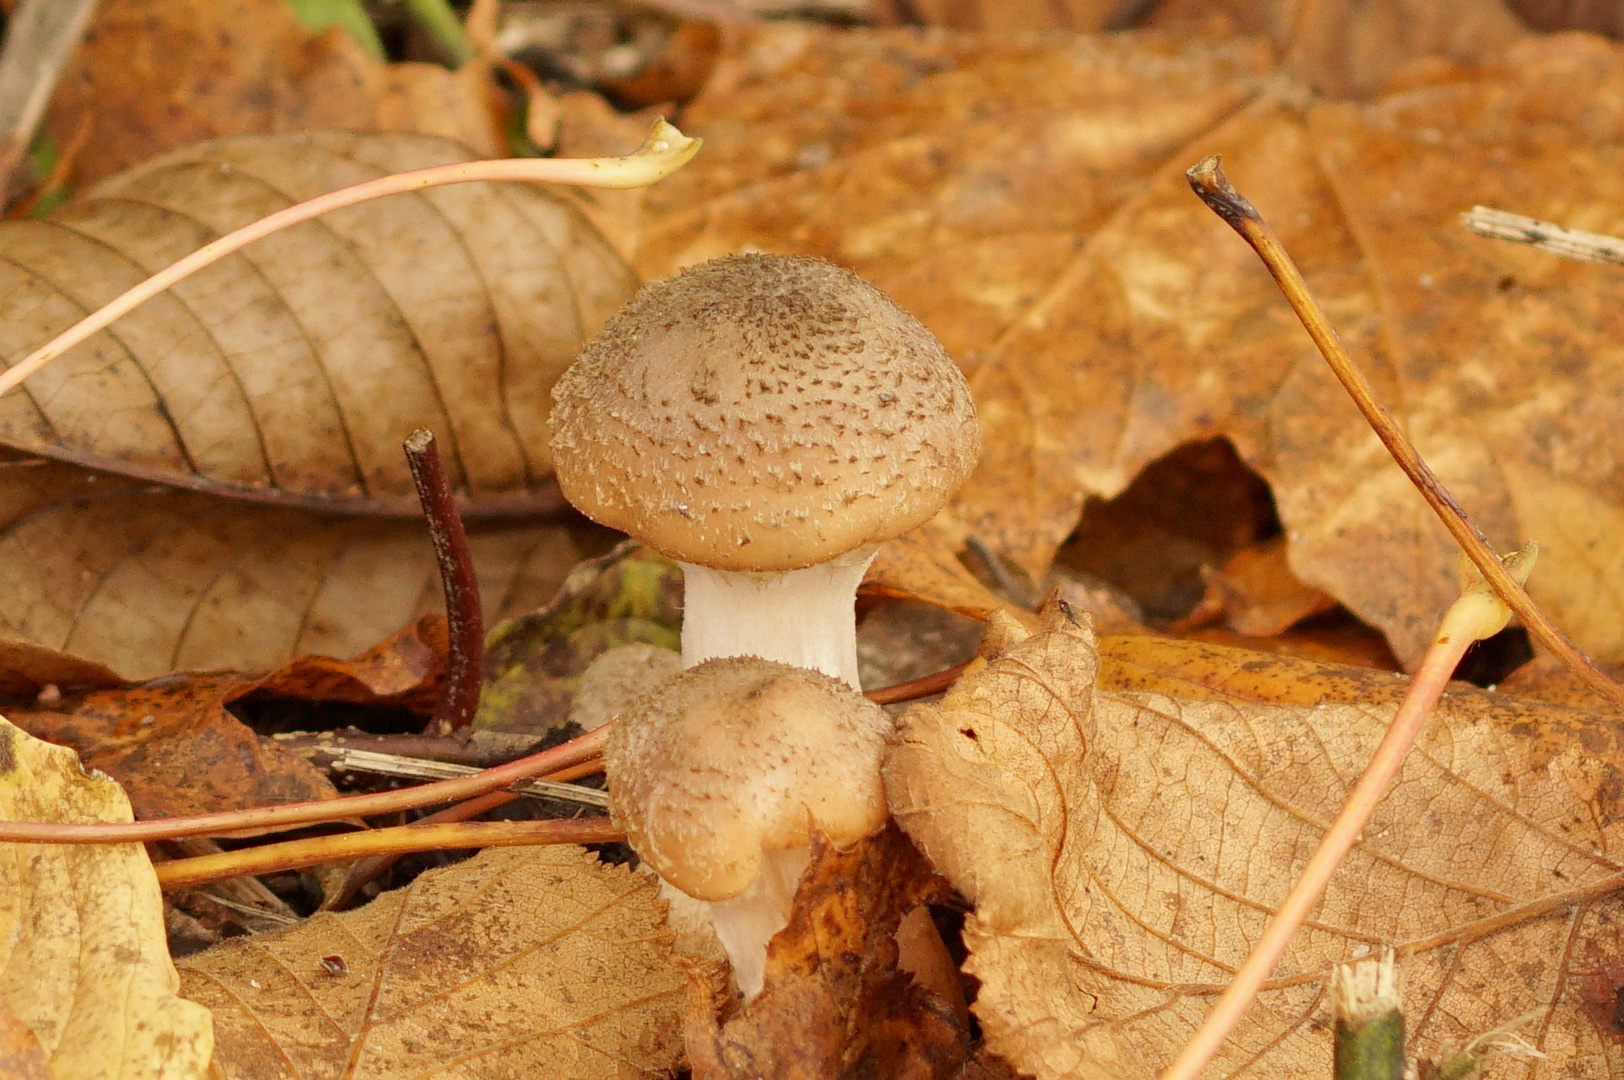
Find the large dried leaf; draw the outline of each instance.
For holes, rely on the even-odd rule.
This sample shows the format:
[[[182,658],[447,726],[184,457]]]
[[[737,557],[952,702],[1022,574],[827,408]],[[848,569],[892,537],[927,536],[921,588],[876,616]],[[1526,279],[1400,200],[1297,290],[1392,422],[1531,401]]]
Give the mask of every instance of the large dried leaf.
[[[430,873],[352,913],[319,914],[297,928],[232,942],[180,962],[185,995],[214,1009],[217,1033],[215,1064],[227,1079],[448,1076],[544,1076],[561,1080],[620,1080],[667,1075],[681,1057],[680,1019],[685,983],[671,959],[670,937],[652,879],[620,867],[606,867],[578,846],[488,850],[468,862]]]
[[[487,67],[477,61],[454,73],[431,64],[387,64],[369,57],[359,43],[339,29],[318,36],[303,28],[288,0],[103,0],[83,42],[61,79],[46,122],[60,145],[72,143],[84,124],[88,149],[77,160],[75,174],[81,182],[96,180],[188,143],[228,136],[326,128],[359,131],[413,131],[449,137],[476,148],[482,156],[498,156],[503,148]]]
[[[5,1027],[6,1065],[43,1055],[54,1080],[94,1080],[136,1076],[178,1080],[205,1075],[213,1041],[208,1010],[177,997],[178,979],[167,952],[162,903],[152,866],[141,845],[44,845],[0,844],[0,1016],[10,1017]],[[0,819],[73,822],[131,821],[130,805],[117,783],[84,772],[72,750],[41,743],[0,718]],[[28,1053],[31,1040],[39,1054]]]
[[[101,662],[130,680],[148,679],[179,669],[266,671],[306,654],[350,656],[372,646],[426,612],[444,610],[432,546],[422,522],[366,518],[333,518],[291,508],[262,507],[185,492],[134,489],[114,478],[91,484],[62,466],[48,465],[41,470],[0,470],[0,589],[6,600],[0,635]],[[567,531],[555,526],[500,525],[476,529],[470,541],[480,579],[482,605],[490,621],[529,610],[547,600],[581,554]],[[48,498],[60,480],[70,496],[34,509]]]
[[[259,499],[373,512],[416,513],[400,441],[417,426],[438,433],[451,477],[474,514],[557,508],[546,426],[551,387],[587,336],[631,293],[635,279],[576,209],[531,184],[466,184],[428,190],[353,207],[268,237],[176,286],[69,353],[0,403],[0,440],[15,448],[143,478]],[[185,148],[106,181],[47,221],[0,224],[0,353],[13,360],[148,275],[221,234],[302,199],[391,172],[468,158],[466,149],[430,136],[313,134],[235,139]]]
[[[1075,256],[1077,244],[1138,189],[1145,174],[1254,96],[1268,69],[1269,49],[1256,41],[1182,47],[1168,40],[1096,38],[1012,42],[955,34],[831,33],[784,24],[752,32],[722,63],[684,121],[706,139],[705,152],[689,167],[647,193],[649,224],[636,257],[638,269],[649,277],[743,248],[819,254],[855,268],[921,318],[962,362],[972,363],[1055,279]]]
[[[1225,435],[1274,489],[1296,577],[1331,594],[1387,634],[1401,660],[1414,661],[1454,587],[1453,545],[1349,404],[1249,249],[1189,193],[1181,171],[1207,152],[1223,151],[1230,173],[1276,227],[1399,421],[1497,546],[1510,548],[1537,537],[1548,557],[1532,585],[1537,599],[1594,655],[1624,660],[1624,560],[1624,457],[1618,451],[1620,317],[1612,271],[1470,236],[1455,218],[1476,201],[1601,231],[1624,232],[1624,187],[1616,160],[1624,113],[1604,103],[1624,99],[1624,48],[1581,36],[1526,39],[1492,67],[1434,69],[1441,81],[1364,106],[1319,102],[1267,73],[1268,49],[1229,42],[1132,37],[995,43],[967,35],[834,34],[774,27],[742,38],[691,112],[708,154],[649,196],[655,214],[637,261],[650,275],[745,246],[818,253],[853,266],[918,313],[968,368],[983,428],[983,461],[941,523],[957,538],[975,534],[1039,581],[1090,496],[1116,496],[1145,465],[1188,441]]]
[[[1092,633],[1052,612],[1048,629],[1021,642],[937,705],[912,709],[886,777],[897,818],[937,865],[977,905],[965,933],[981,988],[976,1006],[993,1048],[1040,1077],[1150,1076],[1192,1033],[1315,847],[1384,729],[1392,708],[1359,704],[1281,707],[1097,690]],[[1450,694],[1318,908],[1220,1058],[1223,1074],[1262,1078],[1329,1074],[1331,1034],[1322,983],[1331,965],[1385,943],[1398,947],[1413,1047],[1431,1057],[1509,1023],[1548,1055],[1519,1076],[1614,1075],[1624,1069],[1624,1044],[1609,1021],[1613,991],[1599,989],[1598,966],[1616,960],[1624,909],[1610,891],[1586,893],[1599,883],[1616,881],[1624,811],[1618,796],[1624,747],[1616,724],[1591,715],[1479,693]]]

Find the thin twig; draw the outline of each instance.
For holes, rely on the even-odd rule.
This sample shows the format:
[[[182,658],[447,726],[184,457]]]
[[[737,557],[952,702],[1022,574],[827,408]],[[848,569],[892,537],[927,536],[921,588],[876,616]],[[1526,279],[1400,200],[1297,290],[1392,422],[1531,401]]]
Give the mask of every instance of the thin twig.
[[[644,187],[671,174],[693,157],[701,144],[662,120],[656,122],[646,142],[632,154],[616,158],[570,159],[559,158],[478,160],[424,168],[370,180],[287,207],[217,239],[138,284],[40,347],[0,376],[0,394],[7,393],[51,361],[174,284],[244,246],[290,226],[335,210],[386,196],[450,184],[478,181],[523,181],[612,188]]]
[[[324,910],[343,910],[365,885],[387,872],[399,858],[398,854],[368,856],[352,863],[338,889],[327,894],[321,905]],[[427,815],[414,824],[435,824],[468,821],[514,801],[520,797],[506,790],[481,795]]]
[[[945,691],[951,687],[963,673],[969,663],[965,662],[918,678],[867,691],[864,695],[875,704],[884,705],[907,701]]]
[[[472,775],[478,772],[474,767],[360,750],[336,752],[329,769],[423,779],[440,779]],[[512,784],[507,790],[519,795],[552,798],[599,808],[608,807],[608,795],[603,791],[549,780],[531,779]]]
[[[1606,235],[1571,229],[1555,224],[1484,206],[1476,206],[1460,216],[1464,227],[1481,236],[1526,244],[1543,251],[1581,260],[1624,266],[1624,240]]]
[[[253,831],[257,832],[373,814],[391,813],[454,801],[509,786],[517,781],[555,773],[601,755],[610,727],[606,725],[573,740],[503,765],[464,777],[391,791],[187,817],[119,823],[73,824],[45,822],[0,822],[0,842],[74,844],[163,840],[188,835],[223,835]]]
[[[494,746],[476,739],[453,738],[416,734],[374,734],[360,731],[352,727],[329,733],[301,732],[281,733],[271,737],[278,746],[297,754],[323,768],[329,768],[334,757],[350,750],[359,750],[484,768],[514,760],[516,755],[510,747]],[[531,742],[541,742],[539,734]]]
[[[259,846],[207,856],[157,863],[155,867],[161,889],[191,886],[216,879],[252,875],[385,854],[402,854],[420,850],[570,843],[606,843],[624,840],[625,832],[606,817],[572,819],[418,824],[369,830]]]
[[[1318,905],[1333,874],[1354,845],[1397,774],[1469,645],[1500,631],[1509,620],[1509,606],[1482,584],[1467,590],[1447,612],[1398,709],[1367,765],[1314,853],[1202,1025],[1162,1076],[1162,1080],[1193,1080],[1217,1052],[1258,993],[1311,911]],[[1509,572],[1525,577],[1537,548],[1531,547],[1508,558]]]
[[[1426,463],[1375,394],[1373,387],[1354,363],[1308,289],[1298,269],[1256,209],[1228,183],[1216,154],[1186,172],[1194,192],[1256,251],[1321,352],[1374,431],[1468,557],[1520,619],[1530,635],[1615,706],[1624,707],[1624,689],[1607,676],[1557,628],[1507,572],[1480,531]]]
[[[484,658],[484,629],[477,577],[467,537],[433,432],[420,427],[404,440],[404,450],[428,527],[442,584],[449,636],[447,671],[442,699],[426,733],[446,737],[471,725],[479,704]]]
[[[97,0],[21,0],[8,19],[4,44],[0,51],[0,196],[8,196],[11,176],[26,153],[62,73],[94,13]]]

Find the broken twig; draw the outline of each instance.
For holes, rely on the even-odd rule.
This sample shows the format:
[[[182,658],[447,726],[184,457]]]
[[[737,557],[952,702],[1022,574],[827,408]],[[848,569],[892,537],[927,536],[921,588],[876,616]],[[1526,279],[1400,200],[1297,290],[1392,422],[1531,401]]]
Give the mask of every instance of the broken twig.
[[[406,437],[404,450],[428,527],[442,583],[449,636],[446,680],[442,699],[426,734],[448,736],[471,725],[479,704],[484,658],[484,630],[477,578],[467,537],[433,432],[419,428]]]
[[[1617,707],[1624,707],[1624,688],[1611,679],[1557,628],[1506,570],[1481,532],[1437,477],[1377,397],[1371,384],[1354,362],[1307,287],[1297,267],[1256,209],[1227,182],[1218,155],[1211,155],[1192,167],[1186,174],[1195,193],[1254,249],[1345,389],[1392,456],[1472,562],[1522,622],[1529,635],[1564,662],[1583,681]]]
[[[1461,215],[1461,223],[1471,231],[1485,237],[1526,244],[1543,251],[1581,260],[1624,266],[1624,239],[1569,228],[1508,212],[1483,206],[1476,206]]]

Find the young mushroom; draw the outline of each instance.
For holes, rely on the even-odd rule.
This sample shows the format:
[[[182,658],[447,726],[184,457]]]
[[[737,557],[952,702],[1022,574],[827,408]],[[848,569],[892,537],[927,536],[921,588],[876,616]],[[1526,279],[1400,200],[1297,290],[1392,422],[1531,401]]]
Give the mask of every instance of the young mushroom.
[[[604,756],[614,814],[635,850],[663,879],[690,896],[709,902],[713,924],[747,1000],[762,990],[767,941],[786,924],[797,883],[809,859],[810,828],[815,827],[832,843],[843,848],[879,830],[889,816],[879,767],[895,730],[888,713],[838,680],[814,671],[749,657],[714,659],[689,669],[634,702],[617,718]]]
[[[566,498],[586,515],[678,560],[684,567],[685,597],[682,649],[684,667],[718,656],[751,655],[818,670],[857,686],[854,595],[878,545],[930,519],[970,473],[980,448],[971,394],[960,372],[930,332],[882,292],[847,270],[817,258],[752,254],[717,259],[646,287],[606,325],[556,385],[551,422],[555,474]]]

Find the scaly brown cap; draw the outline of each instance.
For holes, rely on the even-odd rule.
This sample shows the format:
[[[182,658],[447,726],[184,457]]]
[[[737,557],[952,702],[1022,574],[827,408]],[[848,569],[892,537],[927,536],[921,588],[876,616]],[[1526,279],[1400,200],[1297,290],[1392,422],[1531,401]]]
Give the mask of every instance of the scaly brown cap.
[[[779,571],[802,568],[898,535],[928,520],[967,478],[979,453],[979,436],[968,385],[933,335],[885,294],[847,270],[809,256],[743,255],[717,259],[646,287],[606,325],[557,384],[551,421],[556,476],[567,499],[589,516],[682,560],[725,570]]]
[[[757,875],[763,851],[807,846],[812,823],[837,847],[851,844],[883,827],[888,815],[881,774],[882,758],[895,733],[890,715],[842,682],[814,671],[749,657],[728,657],[693,666],[636,701],[616,719],[604,757],[615,820],[625,828],[630,846],[668,882],[694,898],[722,901],[743,893]]]

